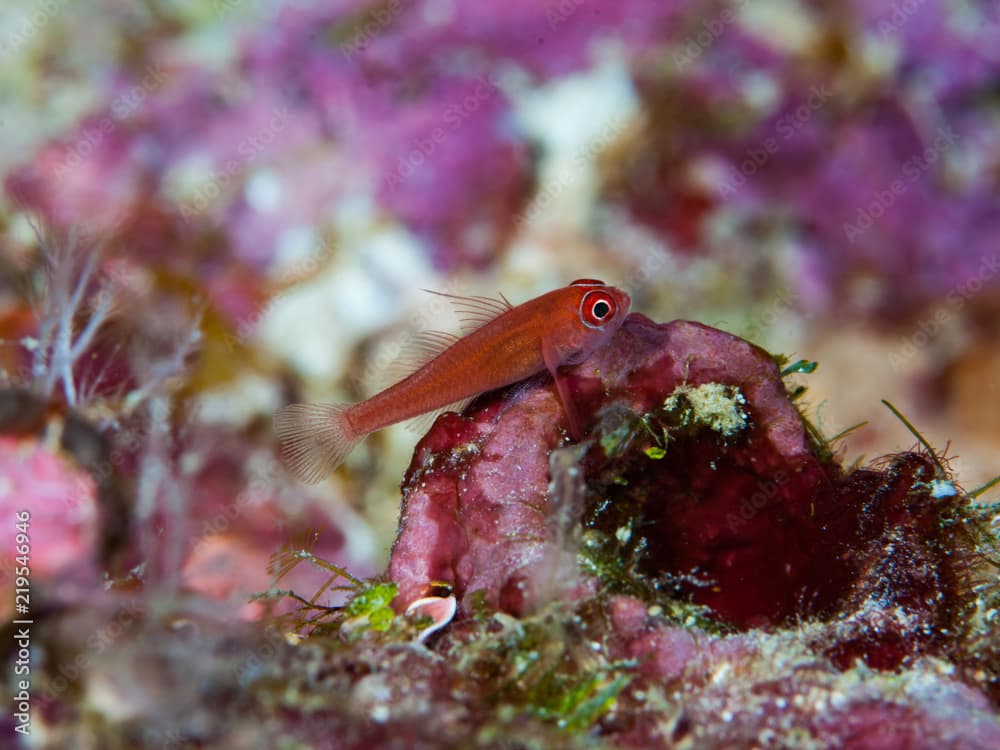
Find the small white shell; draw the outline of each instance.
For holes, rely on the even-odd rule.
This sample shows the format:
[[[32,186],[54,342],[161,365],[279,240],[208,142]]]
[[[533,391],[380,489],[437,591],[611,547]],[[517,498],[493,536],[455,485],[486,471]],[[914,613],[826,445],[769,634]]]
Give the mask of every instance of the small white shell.
[[[433,633],[447,625],[453,618],[457,609],[457,599],[452,595],[445,597],[428,596],[416,600],[409,605],[405,612],[405,616],[410,617],[428,616],[432,619],[432,623],[421,631],[417,637],[417,642],[422,643]]]

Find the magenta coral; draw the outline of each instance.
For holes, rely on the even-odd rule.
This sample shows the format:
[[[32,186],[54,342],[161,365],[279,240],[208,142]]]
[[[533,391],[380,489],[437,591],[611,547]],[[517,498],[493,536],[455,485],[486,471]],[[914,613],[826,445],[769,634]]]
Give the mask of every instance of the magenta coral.
[[[783,264],[789,284],[801,293],[800,306],[812,310],[851,309],[897,322],[966,287],[995,288],[999,279],[993,253],[1000,231],[995,175],[985,166],[998,160],[998,140],[989,132],[994,108],[993,83],[998,75],[996,11],[984,2],[959,9],[942,0],[881,4],[847,1],[817,9],[808,24],[812,35],[800,45],[770,36],[740,13],[721,14],[711,3],[691,10],[690,24],[673,26],[663,42],[672,65],[650,65],[641,54],[633,59],[634,76],[649,118],[646,129],[615,155],[606,184],[606,195],[684,250],[712,253],[723,250],[709,229],[729,220],[754,233],[766,227],[780,230],[797,248],[793,264]]]

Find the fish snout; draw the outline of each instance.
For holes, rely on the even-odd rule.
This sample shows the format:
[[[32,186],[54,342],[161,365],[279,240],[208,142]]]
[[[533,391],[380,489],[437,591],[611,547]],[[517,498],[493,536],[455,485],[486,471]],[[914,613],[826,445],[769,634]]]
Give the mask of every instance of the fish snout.
[[[617,288],[611,287],[610,289],[617,305],[618,313],[618,318],[623,321],[630,311],[631,307],[631,299],[628,293]]]

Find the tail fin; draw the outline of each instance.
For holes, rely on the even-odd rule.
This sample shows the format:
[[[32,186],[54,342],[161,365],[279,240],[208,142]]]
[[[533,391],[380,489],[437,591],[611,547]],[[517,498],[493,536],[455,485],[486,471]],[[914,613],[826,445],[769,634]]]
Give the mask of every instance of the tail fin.
[[[345,404],[291,404],[281,409],[274,417],[274,427],[282,447],[282,456],[287,467],[299,480],[311,484],[317,483],[341,464],[360,439],[351,428],[344,413],[349,406]]]

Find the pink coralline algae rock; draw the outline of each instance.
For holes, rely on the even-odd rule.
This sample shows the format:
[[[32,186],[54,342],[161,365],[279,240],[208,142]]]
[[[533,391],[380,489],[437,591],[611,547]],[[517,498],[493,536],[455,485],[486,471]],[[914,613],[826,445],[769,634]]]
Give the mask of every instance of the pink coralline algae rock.
[[[589,439],[571,453],[555,450],[567,443],[565,419],[552,381],[547,374],[480,398],[464,415],[445,414],[418,445],[403,485],[404,505],[389,572],[401,592],[396,606],[403,608],[441,582],[451,586],[459,600],[459,618],[471,612],[477,601],[522,616],[555,597],[574,600],[598,587],[629,591],[629,578],[649,581],[655,590],[708,608],[717,619],[739,628],[786,624],[797,619],[856,612],[831,655],[848,666],[857,656],[877,667],[892,667],[912,653],[934,649],[963,606],[961,569],[944,551],[941,520],[954,506],[949,498],[931,498],[928,488],[936,475],[932,459],[911,453],[887,461],[881,470],[866,469],[845,474],[811,433],[788,396],[776,360],[760,348],[723,331],[683,320],[659,325],[633,314],[609,345],[582,364],[564,371]],[[585,565],[581,576],[564,562],[578,546]]]
[[[637,663],[631,693],[620,696],[616,746],[641,748],[685,746],[699,748],[788,747],[813,746],[879,749],[993,748],[1000,742],[1000,725],[984,694],[954,679],[949,668],[925,664],[900,674],[878,673],[866,670],[838,673],[804,647],[794,630],[765,635],[758,631],[719,638],[667,623],[660,617],[650,615],[645,604],[629,597],[616,597],[610,604],[608,617],[613,635],[608,640],[612,656]],[[665,687],[684,692],[683,704],[668,723],[632,697]]]
[[[565,371],[585,427],[602,436],[585,460],[590,480],[604,481],[605,468],[597,456],[607,450],[615,458],[639,437],[633,416],[657,410],[679,385],[726,384],[740,389],[729,401],[736,414],[745,407],[751,436],[735,434],[731,449],[720,451],[713,436],[704,446],[727,464],[698,479],[703,500],[697,506],[679,501],[659,523],[663,542],[650,551],[663,567],[704,575],[737,570],[761,552],[725,542],[747,537],[760,513],[741,516],[731,500],[771,488],[771,495],[808,494],[828,479],[813,454],[799,416],[787,398],[774,360],[761,350],[726,333],[683,321],[657,327],[640,316],[632,316],[612,344],[583,364]],[[554,386],[547,376],[540,377],[484,398],[466,416],[446,415],[418,446],[404,486],[405,503],[401,533],[394,550],[391,571],[405,599],[411,598],[430,580],[452,581],[461,596],[483,588],[490,602],[519,615],[534,604],[524,586],[531,577],[531,564],[544,556],[549,518],[549,453],[566,442],[566,425]],[[667,456],[684,449],[687,468],[681,481],[689,481],[699,461],[700,442],[670,442]],[[795,545],[781,551],[795,559],[794,569],[779,576],[801,579],[810,552]],[[740,598],[760,599],[759,588],[774,589],[774,579],[756,583],[739,575]],[[786,529],[808,524],[809,507],[780,509]],[[721,545],[733,551],[715,562],[698,551]],[[639,452],[643,459],[642,473],[663,466]],[[786,567],[755,559],[755,567]],[[628,467],[632,457],[615,465],[619,474]],[[782,503],[768,500],[773,514]],[[740,450],[739,460],[726,456]]]
[[[192,475],[192,492],[199,500],[192,510],[185,536],[185,551],[182,572],[184,587],[211,599],[224,601],[244,619],[256,619],[265,611],[262,602],[250,600],[253,594],[266,590],[273,580],[275,566],[270,559],[285,545],[300,545],[321,558],[366,575],[374,572],[369,561],[355,555],[347,535],[367,532],[358,521],[341,506],[311,492],[286,484],[273,456],[263,451],[248,451],[238,438],[218,432],[205,440],[214,446],[204,456],[202,465]],[[299,565],[281,579],[282,586],[298,591],[316,591],[331,577],[329,572],[310,565]]]
[[[456,586],[465,606],[469,592],[484,590],[490,602],[516,614],[526,611],[525,590],[531,566],[543,557],[545,541],[537,536],[546,523],[545,502],[548,479],[548,454],[563,441],[556,427],[559,407],[556,395],[532,380],[519,400],[508,406],[496,400],[475,412],[485,419],[445,415],[419,446],[406,480],[402,530],[394,546],[389,573],[399,586],[401,607],[422,596],[429,583],[441,581]]]
[[[0,434],[0,517],[10,541],[0,553],[0,580],[5,602],[0,611],[9,612],[14,603],[15,572],[22,567],[30,569],[28,579],[37,599],[43,591],[54,599],[75,599],[94,589],[100,581],[99,520],[96,484],[87,472],[77,466],[67,457],[33,437]],[[17,525],[22,523],[28,553],[23,556],[14,543]]]

